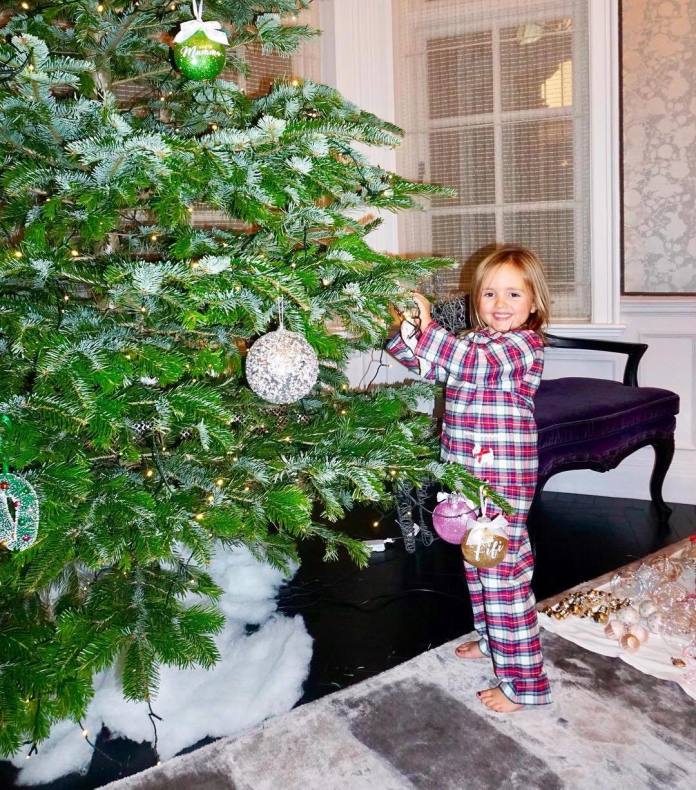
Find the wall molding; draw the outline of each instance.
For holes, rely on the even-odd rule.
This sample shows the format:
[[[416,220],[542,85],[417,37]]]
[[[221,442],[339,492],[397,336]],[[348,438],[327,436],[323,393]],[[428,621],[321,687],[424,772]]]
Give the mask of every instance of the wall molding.
[[[649,482],[654,460],[654,451],[648,447],[639,450],[627,458],[616,468],[603,473],[584,470],[562,473],[550,479],[544,489],[545,491],[571,493],[644,500],[650,500]],[[696,505],[696,487],[694,483],[694,458],[696,452],[685,450],[677,450],[663,487],[663,496],[667,503],[682,503]]]
[[[670,349],[671,355],[657,356],[663,365],[666,358],[666,369],[661,371],[653,360],[653,381],[659,378],[660,373],[666,377],[672,376],[673,382],[664,385],[680,394],[680,413],[677,417],[677,448],[696,451],[696,412],[693,405],[696,398],[696,326],[691,330],[674,331],[674,329],[665,330],[647,327],[639,331],[640,340],[651,346],[651,340],[660,341],[674,341]],[[678,366],[675,370],[670,369],[675,360],[678,360]],[[693,468],[696,473],[696,457],[693,462]],[[645,361],[651,363],[650,356]]]
[[[573,324],[555,323],[551,323],[548,328],[549,333],[565,337],[577,337],[597,339],[618,339],[624,336],[626,328],[625,324],[611,324],[589,323]]]
[[[656,314],[677,314],[693,318],[696,314],[696,297],[667,296],[663,297],[645,296],[622,296],[621,301],[621,314]]]

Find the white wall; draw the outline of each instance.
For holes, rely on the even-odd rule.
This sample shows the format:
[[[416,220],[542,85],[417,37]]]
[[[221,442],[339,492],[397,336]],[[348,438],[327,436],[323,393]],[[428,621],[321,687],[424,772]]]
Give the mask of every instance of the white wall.
[[[322,31],[322,65],[323,81],[337,88],[348,100],[390,122],[395,121],[392,18],[391,0],[319,0],[320,24]],[[395,216],[389,212],[378,212],[383,221],[383,225],[370,235],[370,243],[377,250],[396,251],[398,247],[397,225]],[[369,149],[368,153],[372,163],[391,171],[396,171],[396,153],[390,149]]]

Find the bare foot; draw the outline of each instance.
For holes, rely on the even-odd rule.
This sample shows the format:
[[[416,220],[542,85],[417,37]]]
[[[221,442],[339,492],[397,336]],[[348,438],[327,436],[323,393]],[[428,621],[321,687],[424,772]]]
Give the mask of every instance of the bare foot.
[[[510,713],[515,712],[523,708],[524,706],[513,702],[507,697],[499,687],[494,687],[476,693],[483,704],[490,709],[499,713]]]
[[[480,648],[477,640],[465,642],[456,647],[455,652],[456,656],[463,659],[480,659],[486,657]]]

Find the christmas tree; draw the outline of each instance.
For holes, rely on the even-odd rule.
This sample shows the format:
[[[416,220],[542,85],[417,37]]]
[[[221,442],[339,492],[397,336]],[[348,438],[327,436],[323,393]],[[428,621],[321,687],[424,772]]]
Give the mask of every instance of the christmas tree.
[[[405,303],[400,283],[416,282],[444,261],[395,257],[372,250],[365,238],[377,221],[363,218],[370,209],[403,210],[436,188],[411,182],[371,165],[355,145],[394,146],[400,130],[346,102],[334,89],[309,82],[278,82],[265,96],[247,96],[233,80],[245,70],[244,46],[256,43],[271,52],[288,54],[315,31],[283,21],[306,4],[305,0],[218,0],[202,8],[169,0],[34,2],[0,5],[0,141],[2,157],[0,204],[0,448],[3,464],[0,486],[0,751],[4,756],[46,737],[54,721],[79,720],[89,702],[94,673],[117,662],[126,698],[150,701],[157,692],[158,665],[211,667],[218,655],[212,637],[223,622],[214,602],[221,592],[204,569],[218,543],[245,546],[275,565],[295,557],[299,539],[324,540],[328,559],[342,547],[360,563],[364,548],[334,526],[355,501],[388,504],[393,486],[436,477],[475,496],[477,483],[456,466],[439,464],[430,418],[413,410],[429,385],[351,389],[342,369],[352,352],[381,347],[388,330],[388,302]],[[279,384],[280,371],[263,367],[254,392],[245,378],[245,359],[255,340],[280,327],[283,342],[293,339],[297,371]],[[196,206],[204,206],[222,219],[204,226],[191,221]],[[318,358],[318,381],[313,385],[313,354]]]

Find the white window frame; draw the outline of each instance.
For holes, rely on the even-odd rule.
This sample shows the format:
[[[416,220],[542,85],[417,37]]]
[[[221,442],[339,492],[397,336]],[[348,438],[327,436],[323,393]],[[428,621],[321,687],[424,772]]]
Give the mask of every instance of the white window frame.
[[[620,175],[619,100],[619,0],[587,0],[589,36],[590,178],[590,229],[591,322],[554,324],[550,330],[557,329],[567,336],[617,337],[623,334],[624,327],[620,322]],[[332,83],[352,101],[389,120],[394,120],[393,10],[398,0],[319,0],[320,26],[324,30],[322,58],[324,80]],[[395,171],[396,161],[393,156],[380,156],[380,163]],[[381,234],[394,242],[397,236],[394,223]],[[515,0],[494,0],[512,7]],[[465,0],[475,5],[481,0]],[[391,69],[391,76],[385,75],[385,69]],[[399,252],[392,242],[391,251]]]

